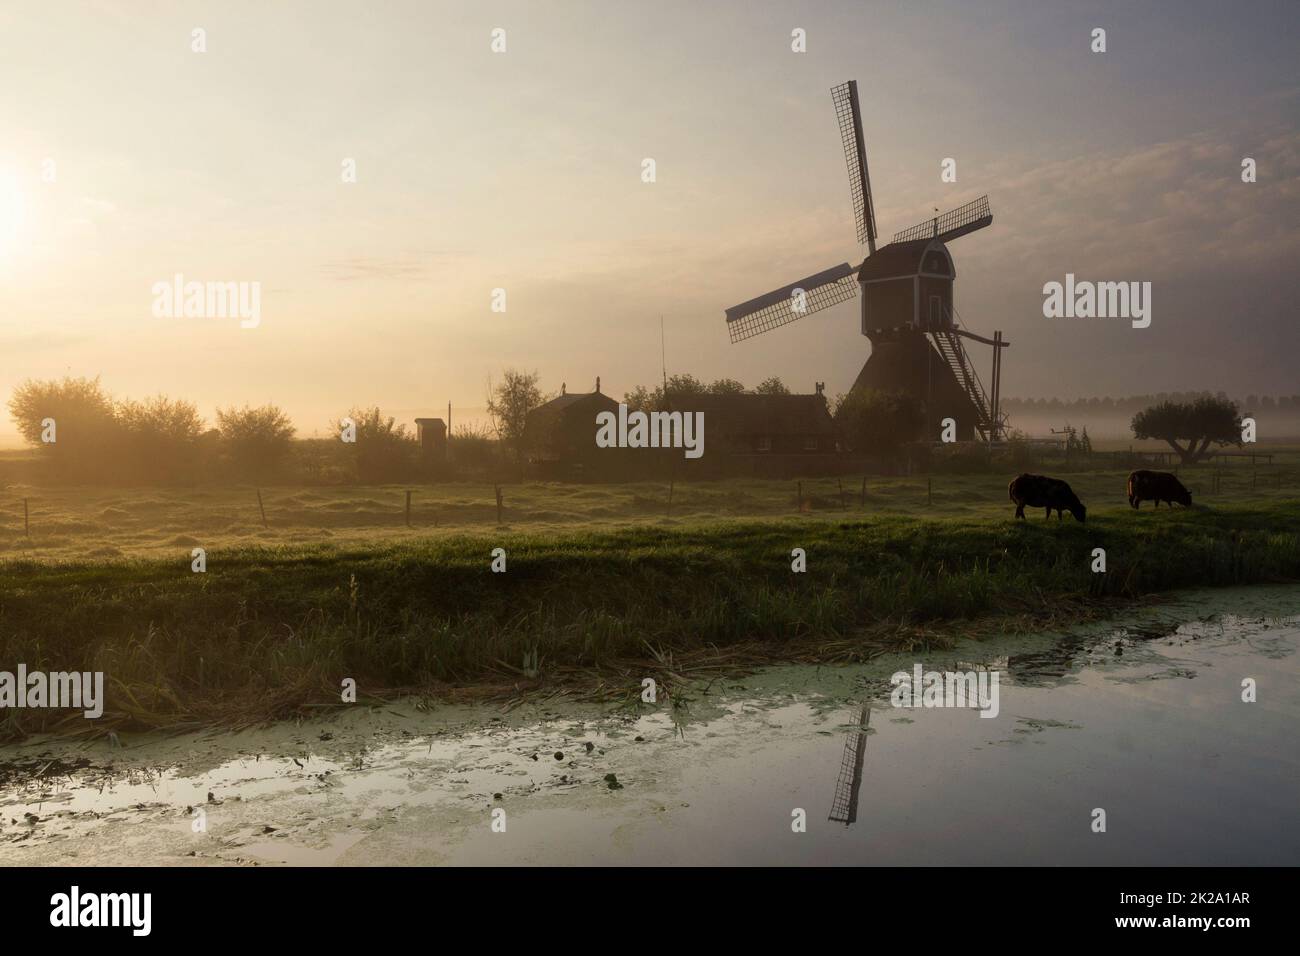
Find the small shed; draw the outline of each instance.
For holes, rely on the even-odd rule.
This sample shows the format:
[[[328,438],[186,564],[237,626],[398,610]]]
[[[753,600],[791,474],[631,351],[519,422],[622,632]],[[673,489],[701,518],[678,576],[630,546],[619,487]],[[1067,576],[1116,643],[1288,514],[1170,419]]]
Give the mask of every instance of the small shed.
[[[415,423],[417,427],[417,439],[422,456],[428,458],[440,461],[445,460],[447,452],[447,427],[442,418],[416,418]]]

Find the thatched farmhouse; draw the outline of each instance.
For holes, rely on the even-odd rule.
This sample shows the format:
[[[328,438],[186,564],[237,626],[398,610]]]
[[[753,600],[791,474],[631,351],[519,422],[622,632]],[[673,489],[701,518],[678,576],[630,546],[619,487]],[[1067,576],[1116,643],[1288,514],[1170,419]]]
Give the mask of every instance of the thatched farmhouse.
[[[669,396],[670,411],[683,415],[703,415],[703,455],[688,459],[679,447],[601,448],[596,445],[597,417],[602,411],[618,415],[619,402],[601,392],[598,378],[595,392],[563,393],[528,413],[523,440],[529,466],[537,477],[559,479],[660,478],[674,473],[698,477],[809,474],[834,468],[838,458],[835,428],[819,383],[816,393],[779,395],[741,393]]]
[[[834,424],[820,386],[815,393],[778,395],[745,393],[689,396],[674,401],[672,406],[685,412],[703,412],[705,427],[705,454],[689,464],[691,473],[713,475],[760,475],[776,477],[789,474],[813,473],[831,466],[838,452]]]

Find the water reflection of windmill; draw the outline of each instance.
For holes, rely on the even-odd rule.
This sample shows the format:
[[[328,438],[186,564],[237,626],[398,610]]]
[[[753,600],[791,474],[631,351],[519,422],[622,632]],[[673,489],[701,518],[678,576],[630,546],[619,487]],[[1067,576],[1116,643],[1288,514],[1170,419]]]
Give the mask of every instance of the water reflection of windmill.
[[[862,708],[857,726],[846,735],[840,770],[837,779],[829,821],[850,825],[856,821],[858,809],[866,744],[869,731],[870,703],[865,703]]]
[[[868,255],[857,268],[845,262],[726,310],[726,323],[732,343],[758,335],[853,298],[861,292],[861,332],[873,343],[870,356],[852,387],[909,393],[923,404],[929,426],[923,438],[935,439],[938,420],[953,417],[959,439],[999,439],[1005,425],[999,406],[1002,350],[1009,345],[997,331],[992,340],[963,329],[954,307],[955,265],[946,243],[992,224],[992,217],[987,195],[898,233],[877,252],[877,232],[855,80],[833,88],[832,93],[848,167],[858,242],[868,244]],[[991,389],[986,392],[966,352],[964,341],[973,341],[993,347]]]

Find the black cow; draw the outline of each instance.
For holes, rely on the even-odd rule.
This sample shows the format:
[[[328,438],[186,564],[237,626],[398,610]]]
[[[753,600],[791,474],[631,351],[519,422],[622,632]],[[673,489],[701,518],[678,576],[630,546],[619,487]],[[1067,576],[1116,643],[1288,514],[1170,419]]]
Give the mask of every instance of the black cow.
[[[1162,500],[1171,508],[1174,501],[1185,507],[1191,507],[1192,503],[1191,494],[1174,474],[1147,470],[1137,470],[1132,472],[1128,478],[1127,487],[1128,499],[1133,509],[1138,509],[1143,500],[1154,500],[1156,509]]]
[[[1017,519],[1025,519],[1024,510],[1026,505],[1033,507],[1045,507],[1048,519],[1054,509],[1058,515],[1058,521],[1062,520],[1062,510],[1069,510],[1075,519],[1081,522],[1086,521],[1086,509],[1065,481],[1040,475],[1022,474],[1009,483],[1009,499],[1017,505],[1016,514]]]

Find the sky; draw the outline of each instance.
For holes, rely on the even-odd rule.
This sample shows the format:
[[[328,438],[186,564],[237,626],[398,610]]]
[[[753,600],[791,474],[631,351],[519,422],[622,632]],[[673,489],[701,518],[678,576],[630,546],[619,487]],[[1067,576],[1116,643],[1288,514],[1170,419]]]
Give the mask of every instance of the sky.
[[[602,389],[616,396],[669,372],[755,383],[776,374],[796,391],[846,392],[871,351],[852,302],[733,346],[722,318],[725,308],[844,261],[861,262],[830,87],[858,80],[877,221],[884,236],[987,192],[994,224],[953,242],[957,309],[967,329],[1006,336],[1003,394],[1065,398],[1200,389],[1257,394],[1298,393],[1300,258],[1300,6],[1293,2],[733,2],[313,3],[11,0],[0,7],[0,399],[26,378],[96,375],[114,396],[185,396],[211,421],[216,407],[276,402],[310,435],[354,405],[377,405],[404,421],[454,408],[455,424],[481,416],[486,390],[507,366],[538,371],[546,391]],[[1044,282],[1085,279],[1151,282],[1152,323],[1043,317]],[[154,287],[180,273],[186,280],[260,283],[260,324],[244,329],[237,318],[155,316]],[[1257,182],[1241,182],[1244,157],[1256,160]],[[0,412],[0,446],[19,441]],[[956,183],[940,180],[945,158],[956,160]],[[806,31],[806,52],[792,52],[792,30]],[[1106,52],[1091,51],[1096,27],[1106,30]],[[493,311],[493,289],[505,289],[505,312]],[[504,30],[505,52],[493,52],[493,30]],[[644,159],[654,159],[655,181],[643,182]],[[988,355],[972,353],[987,380]]]

